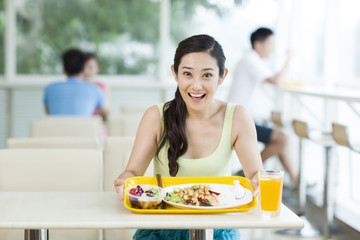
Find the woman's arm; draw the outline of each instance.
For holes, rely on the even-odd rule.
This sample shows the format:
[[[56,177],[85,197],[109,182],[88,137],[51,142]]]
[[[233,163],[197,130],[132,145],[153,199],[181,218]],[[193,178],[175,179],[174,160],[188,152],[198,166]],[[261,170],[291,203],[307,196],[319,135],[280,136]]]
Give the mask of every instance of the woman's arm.
[[[114,181],[114,185],[117,192],[120,198],[123,199],[123,186],[127,178],[135,176],[142,176],[145,172],[148,166],[155,155],[160,137],[161,127],[161,122],[159,110],[157,106],[151,106],[145,113],[140,123],[136,136],[135,141],[130,157],[129,161],[124,172]]]
[[[242,166],[246,177],[250,179],[254,188],[254,194],[258,195],[259,188],[258,177],[257,175],[258,171],[263,169],[262,161],[258,147],[256,134],[255,125],[250,115],[246,110],[246,109],[240,106],[236,106],[234,111],[232,131],[232,142],[235,150]]]

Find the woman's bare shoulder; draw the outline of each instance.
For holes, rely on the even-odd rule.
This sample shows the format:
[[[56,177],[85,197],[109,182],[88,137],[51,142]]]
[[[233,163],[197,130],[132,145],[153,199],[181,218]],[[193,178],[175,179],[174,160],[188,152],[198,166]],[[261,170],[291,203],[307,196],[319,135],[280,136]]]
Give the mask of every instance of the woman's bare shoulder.
[[[152,105],[154,106],[149,107],[145,112],[143,116],[143,120],[146,120],[151,122],[154,123],[153,121],[160,121],[160,111],[158,106],[156,105]]]
[[[253,122],[252,118],[250,114],[246,108],[240,105],[236,105],[234,110],[233,119],[233,130],[234,128],[239,130],[247,126]]]
[[[249,115],[249,113],[247,109],[241,105],[236,105],[235,108],[234,112],[234,116],[240,117],[243,116],[243,117]]]

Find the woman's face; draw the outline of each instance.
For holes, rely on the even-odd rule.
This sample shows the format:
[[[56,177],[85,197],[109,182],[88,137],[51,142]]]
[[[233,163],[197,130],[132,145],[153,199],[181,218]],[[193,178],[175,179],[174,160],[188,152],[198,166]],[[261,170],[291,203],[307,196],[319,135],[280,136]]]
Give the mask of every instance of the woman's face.
[[[87,60],[84,67],[84,78],[88,80],[93,78],[99,71],[99,67],[96,59],[92,58],[88,60]]]
[[[178,73],[176,74],[172,65],[173,74],[178,84],[181,95],[188,108],[196,109],[200,109],[202,108],[211,102],[216,92],[217,88],[223,81],[227,73],[227,68],[225,71],[224,75],[220,77],[219,74],[219,68],[216,59],[207,53],[205,52],[196,52],[194,53],[190,53],[182,57],[180,64],[178,68]]]

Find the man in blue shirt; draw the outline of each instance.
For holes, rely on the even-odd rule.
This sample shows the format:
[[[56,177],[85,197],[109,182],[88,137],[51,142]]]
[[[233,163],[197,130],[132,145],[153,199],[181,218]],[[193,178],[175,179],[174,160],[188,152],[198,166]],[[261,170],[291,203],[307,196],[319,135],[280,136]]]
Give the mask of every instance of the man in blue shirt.
[[[84,53],[76,49],[70,49],[64,53],[62,57],[63,61],[64,71],[68,78],[66,82],[58,82],[50,84],[45,88],[44,96],[45,112],[51,115],[68,115],[89,117],[93,115],[95,109],[98,108],[103,119],[105,121],[109,113],[109,111],[106,106],[106,99],[103,91],[97,86],[88,82],[83,80],[83,69],[86,61]]]

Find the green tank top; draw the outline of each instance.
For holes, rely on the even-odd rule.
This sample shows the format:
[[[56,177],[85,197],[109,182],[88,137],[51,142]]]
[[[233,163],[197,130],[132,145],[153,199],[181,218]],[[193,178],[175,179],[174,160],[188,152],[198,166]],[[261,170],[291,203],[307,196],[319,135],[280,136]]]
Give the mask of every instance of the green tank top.
[[[228,102],[226,109],[222,132],[221,136],[220,141],[215,151],[210,155],[206,157],[197,159],[189,159],[181,157],[178,159],[179,169],[177,176],[181,177],[184,176],[231,176],[231,159],[233,148],[232,150],[231,139],[232,122],[234,110],[236,105]],[[170,176],[169,172],[168,161],[168,154],[167,154],[169,146],[167,142],[159,153],[159,159],[154,158],[154,171],[155,175],[160,174],[163,176]],[[163,103],[158,105],[162,121],[162,127],[163,125]]]

